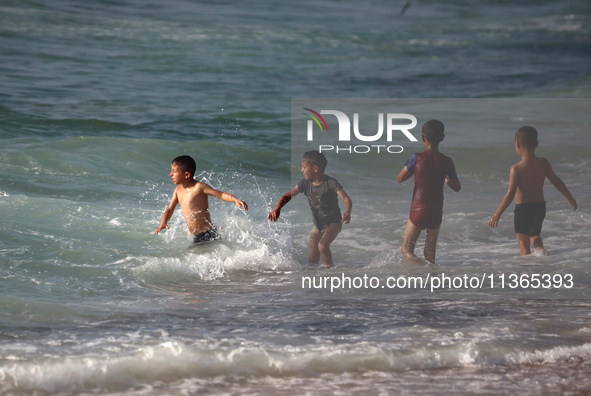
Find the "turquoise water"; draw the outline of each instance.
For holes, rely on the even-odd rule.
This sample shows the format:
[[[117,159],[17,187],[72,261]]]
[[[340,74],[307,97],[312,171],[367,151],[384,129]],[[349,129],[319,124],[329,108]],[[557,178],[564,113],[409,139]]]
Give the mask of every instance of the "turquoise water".
[[[591,391],[591,356],[589,208],[589,69],[590,7],[585,1],[543,2],[413,2],[404,15],[399,15],[404,2],[305,1],[296,3],[155,1],[85,2],[59,0],[48,4],[26,1],[0,4],[0,255],[0,393],[8,395],[93,394],[280,394],[577,394]],[[437,265],[412,266],[398,253],[412,195],[412,181],[399,185],[394,180],[404,161],[423,145],[404,141],[404,153],[385,156],[330,154],[327,173],[339,179],[354,202],[353,219],[333,243],[334,269],[310,268],[306,262],[311,217],[305,197],[297,197],[285,208],[278,223],[267,222],[268,213],[299,178],[299,157],[309,145],[301,140],[302,106],[320,109],[327,101],[313,98],[353,98],[352,107],[370,98],[393,98],[397,111],[416,115],[420,125],[429,118],[441,118],[448,129],[441,150],[454,159],[463,188],[458,194],[447,190]],[[495,231],[486,224],[506,191],[509,167],[518,160],[513,144],[514,131],[523,124],[534,124],[540,132],[539,154],[548,158],[580,204],[576,213],[548,182],[545,190],[548,207],[543,236],[550,256],[519,258],[509,208]],[[171,159],[185,153],[197,159],[197,178],[248,202],[248,214],[227,203],[211,200],[212,219],[220,229],[224,240],[192,250],[183,217],[176,213],[168,230],[153,236],[174,188],[169,177]],[[370,287],[329,288],[338,280],[465,277],[510,282],[510,275],[552,274],[565,283],[571,274],[574,286],[531,291],[521,287],[436,290]],[[305,279],[328,282],[326,288],[305,287]]]

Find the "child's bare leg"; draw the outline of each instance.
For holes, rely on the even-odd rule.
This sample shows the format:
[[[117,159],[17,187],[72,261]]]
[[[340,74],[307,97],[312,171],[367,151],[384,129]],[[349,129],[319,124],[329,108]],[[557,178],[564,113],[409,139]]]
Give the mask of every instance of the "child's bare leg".
[[[538,235],[537,235],[530,238],[531,245],[533,246],[537,253],[542,255],[546,255],[548,254],[543,245],[543,243],[542,238]]]
[[[318,245],[322,235],[318,230],[314,229],[311,234],[310,239],[309,253],[308,264],[318,264],[320,257],[320,252],[318,248]]]
[[[330,245],[338,235],[340,231],[339,224],[331,224],[325,231],[322,236],[318,244],[318,249],[321,255],[324,265],[329,268],[333,266],[332,255],[330,249]]]
[[[414,261],[420,261],[417,257],[414,252],[415,245],[421,231],[422,230],[409,220],[408,219],[403,238],[403,242],[402,246],[401,251],[404,257],[411,259]]]
[[[521,256],[527,255],[531,253],[530,248],[530,239],[529,235],[518,233],[516,234]]]
[[[435,228],[426,228],[426,240],[424,250],[424,254],[425,260],[431,263],[435,263],[436,250],[436,246],[440,227]]]

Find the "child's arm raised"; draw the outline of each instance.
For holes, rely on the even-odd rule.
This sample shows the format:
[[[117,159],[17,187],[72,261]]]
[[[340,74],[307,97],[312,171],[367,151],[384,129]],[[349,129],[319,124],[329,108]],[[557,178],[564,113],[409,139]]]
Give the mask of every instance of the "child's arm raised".
[[[544,159],[546,163],[546,175],[555,188],[559,191],[568,199],[569,203],[573,208],[573,211],[576,211],[577,207],[577,202],[571,194],[565,184],[554,172],[549,162]]]
[[[299,193],[299,189],[296,185],[293,189],[281,197],[274,210],[272,210],[268,217],[268,219],[275,222],[279,218],[281,209],[284,206],[294,197]]]
[[[518,180],[517,171],[514,165],[510,171],[510,177],[508,190],[505,196],[500,205],[496,211],[488,222],[489,226],[493,228],[497,226],[501,216],[511,203],[515,196],[517,190]]]
[[[158,234],[163,228],[169,229],[168,222],[171,218],[177,205],[178,205],[178,199],[177,194],[175,189],[173,196],[167,208],[164,212],[162,220],[160,225],[155,231],[153,234]]]
[[[352,205],[352,201],[348,195],[344,190],[345,189],[341,189],[337,191],[337,195],[342,199],[346,206],[346,210],[343,214],[342,221],[343,222],[347,225],[349,224],[351,216]]]

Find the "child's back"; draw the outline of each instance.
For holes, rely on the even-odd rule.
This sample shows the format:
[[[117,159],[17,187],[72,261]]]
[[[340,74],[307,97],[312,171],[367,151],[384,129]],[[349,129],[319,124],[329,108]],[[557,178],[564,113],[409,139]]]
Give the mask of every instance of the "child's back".
[[[425,220],[420,218],[427,212],[442,212],[444,196],[443,188],[446,177],[453,165],[452,159],[435,150],[428,149],[421,153],[417,153],[414,157],[414,167],[415,181],[411,209],[411,221],[422,228],[427,227],[429,222],[423,226]]]
[[[536,156],[535,151],[538,146],[538,136],[536,128],[524,126],[517,131],[515,137],[515,147],[517,154],[521,157],[521,161],[511,167],[508,190],[500,205],[489,221],[489,226],[493,228],[497,226],[501,216],[515,198],[514,222],[515,231],[521,255],[531,254],[531,244],[541,254],[547,254],[540,236],[542,229],[542,224],[546,214],[546,205],[543,192],[543,186],[546,177],[568,200],[575,211],[578,205],[564,183],[554,172],[548,160]]]
[[[515,198],[516,203],[540,202],[544,201],[543,187],[545,179],[548,173],[549,163],[545,158],[539,158],[534,155],[529,158],[524,158],[518,163],[514,165],[513,170],[516,174],[517,182],[517,188]]]
[[[442,220],[444,192],[443,187],[445,183],[456,192],[460,190],[461,186],[452,159],[439,152],[439,145],[444,137],[444,124],[438,120],[429,120],[423,126],[421,138],[425,149],[423,153],[415,153],[406,161],[405,165],[397,177],[397,182],[402,183],[414,175],[415,182],[409,218],[405,229],[401,251],[404,256],[414,260],[418,260],[414,252],[416,242],[422,230],[426,228],[426,241],[424,251],[425,260],[435,263],[437,238]]]

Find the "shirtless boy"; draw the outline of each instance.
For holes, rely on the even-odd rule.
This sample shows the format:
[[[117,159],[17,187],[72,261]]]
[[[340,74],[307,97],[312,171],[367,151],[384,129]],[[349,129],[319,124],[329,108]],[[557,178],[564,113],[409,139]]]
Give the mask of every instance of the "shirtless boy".
[[[341,231],[342,223],[349,224],[352,207],[352,201],[337,180],[324,173],[327,162],[326,156],[318,151],[309,151],[304,154],[301,164],[304,177],[292,190],[283,196],[268,217],[272,221],[277,221],[280,215],[281,208],[300,192],[307,196],[313,215],[314,225],[310,238],[309,264],[318,264],[321,255],[325,267],[332,267],[333,263],[330,245]],[[341,198],[346,206],[346,210],[342,217],[337,197]]]
[[[180,204],[182,211],[190,232],[193,236],[193,243],[199,243],[214,240],[219,238],[216,228],[211,221],[208,202],[208,196],[213,196],[225,202],[232,202],[246,211],[248,210],[247,204],[243,201],[230,194],[216,190],[204,183],[199,182],[194,179],[194,175],[196,170],[196,162],[189,156],[181,156],[176,158],[172,162],[170,175],[172,179],[173,183],[177,185],[169,205],[165,211],[160,226],[155,230],[154,234],[158,234],[162,229],[169,229],[168,222],[171,218],[177,205]]]
[[[567,198],[574,211],[577,209],[577,203],[561,179],[556,175],[547,159],[536,157],[535,150],[538,146],[538,134],[535,128],[528,126],[523,126],[515,134],[515,147],[517,154],[521,157],[521,161],[511,167],[510,172],[508,190],[500,205],[489,221],[489,226],[493,228],[497,226],[501,216],[515,197],[514,225],[521,256],[531,254],[530,245],[532,245],[538,254],[545,255],[547,254],[540,236],[542,225],[546,212],[546,205],[543,192],[543,185],[546,178]]]
[[[437,240],[442,220],[442,212],[444,195],[443,190],[444,182],[457,193],[461,188],[452,159],[439,152],[439,146],[444,137],[444,124],[438,120],[429,120],[423,126],[421,135],[423,144],[426,150],[421,153],[414,153],[405,163],[404,167],[396,178],[400,184],[415,175],[415,182],[409,218],[405,229],[401,251],[404,256],[415,262],[420,262],[414,252],[415,244],[422,230],[426,228],[426,240],[424,248],[424,254],[425,260],[431,263],[435,262]]]

